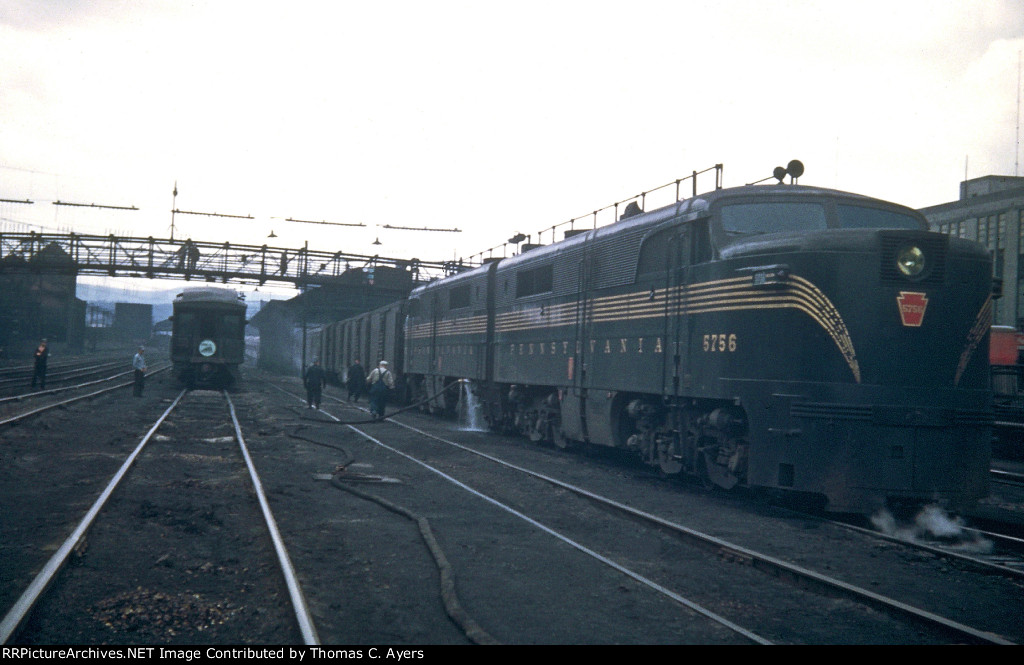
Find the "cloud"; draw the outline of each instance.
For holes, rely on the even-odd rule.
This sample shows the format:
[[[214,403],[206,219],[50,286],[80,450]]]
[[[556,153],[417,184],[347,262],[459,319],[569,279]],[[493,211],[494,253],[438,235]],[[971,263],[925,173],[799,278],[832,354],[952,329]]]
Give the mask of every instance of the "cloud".
[[[260,242],[273,226],[282,243],[313,242],[367,252],[375,236],[387,243],[378,250],[438,259],[480,251],[519,231],[530,233],[717,163],[724,163],[727,186],[768,176],[773,167],[799,157],[808,167],[802,182],[844,188],[924,207],[954,198],[967,153],[978,167],[1004,173],[1014,168],[1014,89],[1024,18],[1017,2],[684,2],[639,1],[625,6],[576,2],[294,3],[187,2],[0,2],[0,163],[4,197],[41,196],[132,204],[144,209],[130,221],[83,219],[89,230],[127,222],[144,235],[166,233],[173,182],[179,181],[179,207],[258,216],[257,223],[196,226],[190,233]],[[328,231],[280,222],[286,217],[366,223],[365,229]],[[461,227],[464,233],[442,238],[380,230],[385,225]],[[38,223],[53,224],[53,215],[36,212]]]

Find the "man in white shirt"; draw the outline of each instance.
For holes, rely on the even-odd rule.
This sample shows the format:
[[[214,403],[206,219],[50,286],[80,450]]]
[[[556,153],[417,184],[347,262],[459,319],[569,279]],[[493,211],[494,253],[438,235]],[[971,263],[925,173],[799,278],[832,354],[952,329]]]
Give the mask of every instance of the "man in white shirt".
[[[147,369],[146,363],[144,355],[145,350],[143,346],[140,346],[133,359],[134,379],[133,391],[135,397],[141,397],[143,392],[145,376]]]
[[[371,415],[376,419],[383,419],[386,401],[390,390],[394,388],[395,382],[394,376],[388,368],[388,362],[382,359],[377,367],[372,371],[367,379]]]

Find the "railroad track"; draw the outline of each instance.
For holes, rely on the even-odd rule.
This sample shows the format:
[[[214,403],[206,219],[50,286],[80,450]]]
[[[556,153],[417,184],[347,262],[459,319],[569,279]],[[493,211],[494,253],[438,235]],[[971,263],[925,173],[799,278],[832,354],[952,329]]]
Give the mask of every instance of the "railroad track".
[[[133,370],[82,383],[9,397],[0,398],[0,407],[6,407],[14,410],[0,416],[0,426],[16,423],[47,411],[103,395],[133,385],[133,380],[124,380],[133,375]],[[147,374],[147,379],[170,369],[170,364],[155,368]],[[43,404],[21,406],[20,402],[27,402],[31,400],[43,400]],[[83,390],[87,392],[68,397],[59,397],[63,394]],[[104,384],[108,384],[101,388],[96,387]]]
[[[94,371],[98,368],[108,368],[126,365],[130,366],[133,350],[115,354],[101,354],[79,357],[59,362],[48,362],[47,383],[56,382]],[[34,371],[34,365],[11,366],[0,368],[0,389],[10,386],[27,388],[30,384]]]
[[[306,645],[319,643],[316,631],[245,441],[233,402],[226,392],[182,391],[145,433],[96,500],[0,621],[0,644],[17,637],[32,643],[76,642],[75,635],[87,616],[134,640],[156,625],[167,635],[188,635],[190,631],[212,630],[235,614],[244,613],[252,597],[274,587],[273,561],[292,608],[289,632],[277,633],[280,641],[291,641],[298,635]],[[253,538],[254,544],[243,551],[219,553],[224,530],[244,529],[243,543]],[[136,580],[159,578],[162,570],[168,570],[167,579],[155,589],[135,584]],[[262,519],[262,529],[273,544],[271,551],[251,535]],[[265,613],[250,620],[264,624],[282,619]],[[173,581],[185,578],[198,587],[173,588]],[[88,559],[90,565],[68,566],[69,562]],[[122,541],[126,533],[133,533],[131,544]],[[206,553],[205,561],[199,564],[195,558]],[[246,553],[254,556],[255,561],[245,561]],[[132,567],[141,563],[145,572]]]
[[[587,557],[606,565],[652,592],[661,595],[742,638],[759,644],[794,640],[787,630],[762,619],[758,628],[745,627],[743,612],[731,617],[721,608],[748,604],[762,594],[776,602],[813,607],[840,597],[862,607],[860,611],[850,611],[852,624],[862,631],[865,614],[883,615],[878,634],[893,630],[891,621],[905,622],[910,635],[927,630],[938,643],[953,642],[1011,644],[993,631],[975,627],[835,577],[746,546],[740,545],[657,513],[605,495],[471,447],[452,439],[450,434],[438,434],[434,425],[417,427],[390,417],[388,422],[448,448],[444,454],[435,451],[416,453],[397,449],[381,440],[384,435],[351,425],[347,426],[378,446],[430,470],[448,482],[501,509]],[[672,589],[681,571],[650,573],[640,561],[628,564],[630,553],[607,545],[586,545],[589,536],[587,528],[554,529],[548,523],[565,523],[565,516],[545,505],[540,506],[517,494],[514,499],[498,498],[518,482],[535,486],[539,480],[561,499],[547,501],[554,506],[570,503],[563,498],[571,493],[581,505],[596,506],[604,514],[626,519],[620,521],[668,536],[675,544],[685,543],[677,555],[680,560],[693,560],[692,547],[712,551],[716,556],[694,565],[705,566],[733,566],[733,572],[715,572],[715,576],[736,576],[738,588],[744,586],[740,579],[765,590],[728,599],[732,589],[721,597],[710,597],[703,591]],[[478,462],[453,461],[452,451],[484,461],[487,471]],[[473,486],[457,477],[450,469],[458,467],[474,479]],[[529,509],[512,507],[517,500],[531,504]],[[476,490],[476,485],[488,487],[489,491]],[[752,570],[760,582],[749,579]],[[296,400],[303,401],[301,395],[291,393]],[[788,580],[783,590],[778,580]],[[337,416],[321,412],[338,422]],[[601,520],[602,529],[611,523]],[[357,423],[360,415],[348,419]]]
[[[117,369],[122,369],[131,365],[123,360],[91,364],[61,371],[47,371],[47,383],[53,385],[65,383],[94,376]],[[31,390],[30,384],[31,374],[26,377],[0,378],[0,392],[27,392]]]

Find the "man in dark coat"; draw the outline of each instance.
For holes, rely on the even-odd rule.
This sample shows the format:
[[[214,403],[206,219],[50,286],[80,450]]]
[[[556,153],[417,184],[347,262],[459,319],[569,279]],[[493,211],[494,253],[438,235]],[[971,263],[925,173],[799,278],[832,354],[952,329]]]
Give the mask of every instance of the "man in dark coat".
[[[351,402],[358,402],[366,387],[366,374],[364,369],[357,358],[352,366],[348,368],[346,385],[348,390],[348,400]]]
[[[320,365],[319,359],[316,359],[310,367],[305,371],[304,382],[307,393],[307,400],[309,408],[319,409],[321,401],[322,391],[326,383],[326,375],[323,369]]]
[[[34,372],[31,384],[32,389],[35,389],[37,381],[40,381],[40,390],[45,390],[46,377],[48,353],[47,339],[43,339],[35,351],[34,358],[35,363]]]

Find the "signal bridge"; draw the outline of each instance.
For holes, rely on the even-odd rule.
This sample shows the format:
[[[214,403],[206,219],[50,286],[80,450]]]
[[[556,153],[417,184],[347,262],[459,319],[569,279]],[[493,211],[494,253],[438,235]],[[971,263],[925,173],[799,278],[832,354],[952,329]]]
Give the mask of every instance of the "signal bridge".
[[[0,233],[0,274],[31,272],[195,280],[208,282],[264,284],[270,282],[292,284],[298,287],[322,284],[356,276],[372,279],[374,267],[385,267],[408,273],[413,285],[459,272],[473,266],[453,261],[427,261],[310,250],[307,245],[300,249],[197,241],[74,234],[29,233]]]

